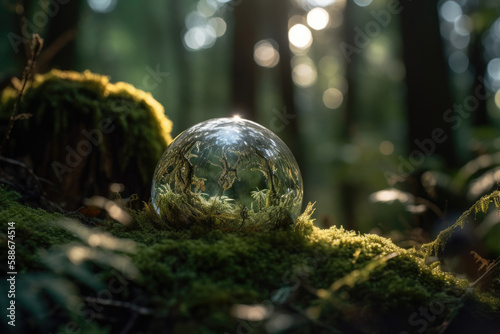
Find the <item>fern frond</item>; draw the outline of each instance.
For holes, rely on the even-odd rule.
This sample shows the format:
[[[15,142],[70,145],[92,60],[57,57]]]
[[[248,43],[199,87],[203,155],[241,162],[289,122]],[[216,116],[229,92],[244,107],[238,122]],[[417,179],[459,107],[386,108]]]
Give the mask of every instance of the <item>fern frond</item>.
[[[462,214],[453,225],[440,232],[436,239],[432,242],[422,245],[421,250],[426,256],[430,256],[437,255],[439,251],[444,249],[447,242],[458,227],[463,228],[469,217],[474,213],[474,217],[478,213],[485,213],[487,212],[491,202],[493,202],[498,211],[500,212],[500,191],[497,190],[493,192],[480,198],[474,205],[463,213]]]
[[[488,269],[491,264],[491,261],[483,258],[477,252],[473,251],[469,252],[474,256],[474,259],[477,264],[480,264],[480,266],[478,269],[478,271],[480,271],[484,268]]]

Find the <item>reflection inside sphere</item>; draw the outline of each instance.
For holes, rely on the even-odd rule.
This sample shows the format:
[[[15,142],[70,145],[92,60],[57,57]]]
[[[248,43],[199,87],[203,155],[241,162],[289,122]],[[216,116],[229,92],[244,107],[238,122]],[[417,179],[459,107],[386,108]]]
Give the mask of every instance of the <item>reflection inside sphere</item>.
[[[276,215],[285,216],[292,222],[300,213],[303,195],[302,182],[300,171],[294,157],[288,148],[274,133],[258,124],[238,117],[213,119],[198,124],[181,133],[165,151],[156,168],[152,186],[152,203],[157,213],[168,220],[189,223],[209,216],[216,223],[217,219],[248,225],[260,223],[264,220],[272,221]]]

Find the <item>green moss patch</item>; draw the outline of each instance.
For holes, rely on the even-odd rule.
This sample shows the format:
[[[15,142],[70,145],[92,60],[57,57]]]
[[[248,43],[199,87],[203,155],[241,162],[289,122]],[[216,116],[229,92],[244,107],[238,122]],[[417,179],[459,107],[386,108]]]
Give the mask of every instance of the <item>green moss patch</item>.
[[[197,224],[188,229],[176,230],[161,229],[150,219],[151,211],[145,210],[135,214],[133,226],[126,227],[111,221],[106,221],[93,228],[69,224],[67,228],[59,222],[62,216],[28,208],[8,199],[5,191],[1,197],[0,238],[6,239],[7,221],[16,220],[19,264],[25,279],[40,273],[47,273],[72,285],[79,303],[58,302],[49,297],[44,299],[47,305],[56,305],[55,328],[60,328],[72,320],[80,328],[95,327],[87,332],[102,331],[119,332],[126,327],[133,333],[149,333],[166,331],[176,333],[416,333],[425,327],[425,333],[437,333],[446,322],[460,323],[462,317],[479,321],[493,333],[499,323],[500,302],[497,294],[467,290],[469,282],[442,271],[435,265],[426,265],[423,253],[413,249],[407,250],[395,246],[389,239],[369,234],[365,235],[335,227],[325,230],[315,227],[309,217],[311,206],[292,227],[265,231],[225,231]],[[85,285],[79,277],[85,273],[90,273],[103,284],[95,288]],[[32,326],[45,319],[28,312]],[[75,268],[81,270],[80,274],[68,275]],[[60,267],[46,259],[57,259]],[[94,317],[88,316],[95,305]]]

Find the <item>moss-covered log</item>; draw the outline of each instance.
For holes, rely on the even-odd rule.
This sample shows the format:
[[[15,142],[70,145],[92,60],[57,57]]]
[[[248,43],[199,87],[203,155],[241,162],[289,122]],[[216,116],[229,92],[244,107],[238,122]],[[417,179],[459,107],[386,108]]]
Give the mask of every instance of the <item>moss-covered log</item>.
[[[2,153],[25,162],[28,166],[32,167],[37,175],[51,181],[54,185],[49,192],[49,198],[69,209],[75,209],[79,207],[83,198],[95,195],[108,195],[110,183],[123,183],[128,193],[136,193],[147,201],[150,190],[150,179],[159,158],[172,139],[170,135],[172,124],[165,116],[163,107],[148,93],[143,92],[124,82],[110,83],[107,77],[85,71],[84,73],[53,70],[46,74],[35,76],[23,98],[18,114],[33,115],[27,120],[16,121],[10,140]],[[0,115],[0,128],[5,129],[19,92],[13,88],[8,88],[1,94]]]
[[[61,216],[23,206],[10,199],[14,195],[1,191],[0,196],[0,240],[6,245],[7,221],[16,221],[19,320],[18,330],[32,332],[37,328],[43,332],[80,333],[353,333],[437,333],[448,326],[446,333],[470,333],[470,326],[483,333],[497,333],[500,323],[500,305],[498,291],[486,292],[468,288],[470,282],[439,270],[438,264],[426,265],[423,252],[399,248],[388,239],[375,235],[365,235],[335,227],[325,230],[315,227],[310,219],[311,207],[291,226],[271,231],[224,231],[214,226],[193,225],[181,230],[165,230],[151,219],[152,211],[133,212],[134,223],[127,227],[112,221],[99,222],[97,227],[89,228]],[[6,293],[0,294],[0,305],[6,305]],[[6,263],[6,252],[1,252],[0,261]],[[7,326],[3,317],[2,326]]]

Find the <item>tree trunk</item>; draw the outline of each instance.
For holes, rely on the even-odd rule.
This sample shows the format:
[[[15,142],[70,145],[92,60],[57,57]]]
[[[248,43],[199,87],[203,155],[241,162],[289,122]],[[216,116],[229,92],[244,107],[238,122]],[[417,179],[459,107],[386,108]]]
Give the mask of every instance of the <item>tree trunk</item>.
[[[170,50],[176,69],[175,79],[176,77],[175,85],[177,104],[177,108],[183,112],[176,118],[174,125],[174,129],[178,134],[191,125],[193,102],[192,89],[190,83],[192,77],[192,72],[190,64],[188,60],[188,52],[184,47],[182,39],[184,38],[183,34],[185,15],[186,15],[181,2],[175,0],[173,1],[168,1],[169,24],[172,46]]]
[[[288,13],[290,9],[290,4],[286,1],[273,1],[268,4],[269,10],[267,17],[271,28],[272,38],[277,42],[280,54],[279,71],[279,79],[281,96],[284,107],[279,111],[283,113],[284,130],[287,144],[296,150],[300,151],[298,136],[298,123],[297,112],[294,99],[294,84],[292,78],[291,58],[292,54],[289,46],[288,33]]]
[[[62,70],[75,70],[75,38],[78,26],[80,1],[73,0],[61,5],[55,1],[50,1],[54,6],[50,9],[53,14],[49,14],[48,30],[45,39],[43,52],[38,63],[38,72],[44,72],[51,68],[58,68]],[[50,13],[49,9],[46,10]]]
[[[449,88],[447,73],[447,65],[445,61],[440,34],[437,2],[433,0],[422,0],[416,1],[400,0],[401,8],[400,18],[403,38],[403,57],[406,68],[408,124],[408,134],[410,158],[415,155],[415,165],[420,165],[427,155],[435,154],[441,156],[449,168],[456,163],[456,156],[451,125],[442,118],[445,112],[450,116],[448,109],[453,109],[453,102]],[[440,131],[436,129],[442,129],[443,133],[439,138],[447,138],[441,142],[433,140],[433,131]],[[434,142],[427,145],[427,149],[422,149],[421,141]]]
[[[474,80],[471,95],[486,96],[487,92],[483,81],[487,66],[484,59],[483,51],[482,38],[486,30],[476,32],[475,36],[472,36],[470,56],[470,62],[473,68],[474,76]],[[487,112],[487,99],[479,98],[477,107],[474,111],[473,120],[475,126],[485,126],[489,124],[489,120]]]
[[[355,69],[357,65],[358,53],[352,53],[349,57],[345,59],[346,72],[346,76],[349,86],[343,110],[343,123],[341,135],[341,141],[344,143],[349,143],[354,131],[356,108],[356,82],[357,78],[355,73]],[[356,187],[351,179],[342,179],[339,184],[339,193],[343,195],[339,199],[341,203],[344,224],[347,229],[356,229],[355,223],[356,219],[355,201],[356,195]],[[352,45],[355,37],[355,10],[357,5],[352,1],[347,1],[344,12],[343,40],[347,45]]]
[[[256,27],[259,21],[256,19],[258,16],[258,1],[253,0],[251,1],[243,1],[234,7],[234,20],[235,24],[234,28],[233,49],[232,82],[233,87],[232,100],[232,108],[235,113],[240,113],[244,118],[251,119],[255,119],[255,111],[256,105],[255,100],[256,86],[256,65],[253,58],[253,49],[256,42]]]

